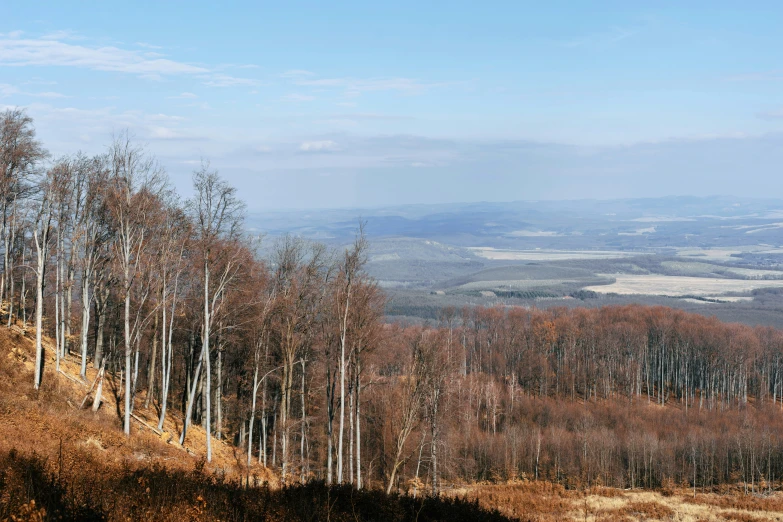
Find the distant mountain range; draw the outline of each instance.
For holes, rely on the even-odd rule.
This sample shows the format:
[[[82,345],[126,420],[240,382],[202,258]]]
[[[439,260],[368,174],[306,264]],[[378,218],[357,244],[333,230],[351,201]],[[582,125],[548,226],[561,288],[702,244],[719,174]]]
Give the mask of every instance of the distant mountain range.
[[[468,203],[429,205],[407,205],[392,207],[356,209],[332,209],[250,213],[247,223],[248,229],[275,237],[289,233],[333,244],[342,244],[352,240],[360,219],[366,222],[366,233],[372,239],[395,238],[412,238],[429,240],[457,247],[490,247],[508,249],[597,249],[651,251],[677,247],[703,247],[757,245],[763,244],[776,245],[783,243],[783,199],[755,199],[717,196],[713,197],[675,197],[609,200],[523,201],[503,203]]]

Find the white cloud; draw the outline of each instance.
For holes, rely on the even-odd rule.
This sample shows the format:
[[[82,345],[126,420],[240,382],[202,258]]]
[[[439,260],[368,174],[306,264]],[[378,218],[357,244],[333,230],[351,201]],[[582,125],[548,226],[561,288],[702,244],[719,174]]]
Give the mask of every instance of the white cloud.
[[[49,33],[42,36],[41,39],[46,40],[84,40],[85,38],[70,30],[60,30]]]
[[[12,85],[8,84],[0,84],[0,98],[12,96],[22,96],[44,98],[54,99],[55,98],[66,98],[69,96],[55,92],[29,92],[23,91]]]
[[[166,127],[156,126],[152,126],[148,128],[149,132],[149,137],[153,139],[181,139],[185,136],[173,129]]]
[[[169,99],[195,99],[199,97],[195,94],[190,92],[184,92],[180,94],[175,96],[170,96]]]
[[[444,83],[425,83],[415,79],[399,77],[385,78],[368,78],[364,79],[351,77],[333,78],[312,78],[288,75],[296,85],[318,88],[328,88],[343,89],[346,96],[354,97],[366,92],[394,91],[408,95],[419,94],[431,88],[448,85]]]
[[[208,86],[217,87],[247,86],[256,86],[262,84],[258,80],[234,77],[232,76],[221,74],[214,74],[205,78],[204,84]]]
[[[338,119],[363,120],[406,120],[413,119],[413,117],[409,116],[394,114],[373,113],[365,112],[360,112],[356,113],[352,113],[336,114],[330,117]]]
[[[339,149],[337,143],[331,140],[319,140],[317,141],[307,141],[300,144],[299,149],[300,151],[309,152],[319,152],[334,151]]]
[[[305,70],[293,69],[295,70],[290,70],[283,72],[280,76],[284,78],[297,78],[313,76],[316,74],[310,71]]]
[[[105,71],[145,75],[167,75],[208,73],[208,69],[202,67],[160,58],[150,59],[145,57],[139,51],[129,51],[110,46],[94,48],[47,39],[0,39],[0,65],[9,66],[67,66]]]
[[[153,121],[163,121],[174,122],[183,121],[186,119],[180,116],[176,116],[159,113],[157,114],[151,114],[145,115],[145,119]]]
[[[65,98],[69,97],[60,93],[48,91],[47,92],[31,93],[25,93],[29,96],[37,97],[54,99],[55,98]]]
[[[123,49],[113,46],[102,46],[98,47],[65,42],[77,38],[70,31],[59,31],[37,39],[29,38],[19,38],[21,33],[9,33],[0,37],[0,66],[15,67],[35,66],[40,67],[72,67],[92,70],[133,74],[145,79],[159,80],[165,77],[181,75],[190,75],[201,79],[205,85],[216,87],[245,86],[254,86],[261,83],[253,79],[235,77],[215,72],[206,67],[169,59],[156,52]],[[151,49],[156,47],[149,44],[137,43],[138,46]]]
[[[292,93],[287,95],[283,97],[284,100],[296,102],[306,102],[315,100],[315,97],[310,95],[305,95],[296,93]]]
[[[17,94],[19,93],[19,90],[15,87],[9,84],[0,84],[0,97],[5,97]]]

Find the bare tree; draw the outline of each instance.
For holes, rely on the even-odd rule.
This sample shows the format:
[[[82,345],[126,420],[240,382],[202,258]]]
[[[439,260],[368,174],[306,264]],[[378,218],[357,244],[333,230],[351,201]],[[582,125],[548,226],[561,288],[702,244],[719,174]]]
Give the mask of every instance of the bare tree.
[[[0,113],[0,234],[3,246],[3,272],[0,278],[0,304],[7,298],[10,274],[8,274],[11,237],[9,230],[14,211],[18,207],[16,202],[30,196],[35,187],[34,181],[43,160],[47,158],[48,154],[36,137],[32,118],[22,109],[8,109]]]
[[[115,256],[120,266],[124,304],[125,385],[124,433],[130,435],[130,417],[132,409],[131,396],[131,380],[132,370],[131,359],[134,338],[140,337],[140,324],[137,320],[132,326],[131,321],[132,292],[142,263],[142,254],[147,244],[147,216],[154,208],[157,203],[157,195],[161,193],[165,185],[165,175],[154,159],[141,148],[133,143],[130,134],[126,131],[114,138],[109,153],[111,176],[110,208],[117,238],[114,244]]]
[[[224,300],[225,294],[236,275],[240,264],[242,226],[244,217],[244,204],[237,198],[236,190],[218,176],[218,172],[210,169],[208,163],[202,162],[201,168],[194,173],[193,180],[196,195],[189,203],[189,207],[195,227],[195,240],[201,253],[203,295],[202,356],[206,370],[205,380],[206,386],[205,398],[206,402],[206,441],[207,461],[211,461],[212,454],[211,441],[211,381],[210,340],[215,319]],[[192,407],[192,399],[188,406]],[[183,427],[183,440],[185,431]]]
[[[344,479],[343,463],[345,422],[346,374],[347,350],[347,342],[349,326],[348,320],[351,307],[352,294],[355,280],[365,261],[367,242],[364,233],[364,224],[360,222],[356,238],[352,249],[346,250],[338,277],[341,293],[338,299],[338,314],[341,318],[340,333],[340,362],[339,366],[340,378],[340,411],[338,441],[337,472],[337,483],[342,483]]]
[[[190,239],[191,231],[191,223],[179,208],[171,206],[165,214],[164,234],[160,256],[161,296],[162,319],[161,338],[161,373],[162,377],[161,388],[160,411],[158,429],[162,430],[164,425],[170,388],[173,357],[173,334],[180,287],[180,279],[185,267],[183,256]]]
[[[90,287],[94,280],[96,263],[102,244],[108,240],[109,234],[106,212],[106,185],[108,177],[107,159],[104,155],[83,160],[77,172],[75,197],[78,201],[77,206],[81,208],[80,217],[76,224],[75,232],[72,242],[79,245],[81,255],[78,261],[81,269],[81,326],[80,331],[81,377],[86,379],[86,369],[88,350],[88,338],[91,312],[94,295]]]
[[[427,366],[426,361],[426,354],[431,349],[425,345],[431,341],[428,337],[429,332],[422,331],[415,334],[413,338],[409,340],[410,346],[409,360],[405,364],[406,370],[405,374],[399,377],[400,395],[395,406],[396,414],[392,420],[396,434],[393,460],[386,490],[387,494],[391,493],[394,486],[398,471],[403,462],[403,454],[407,440],[419,421],[420,408],[425,388]]]
[[[45,271],[49,252],[52,215],[51,190],[51,170],[40,186],[39,195],[40,201],[33,231],[33,237],[36,249],[36,255],[37,261],[35,270],[36,276],[36,310],[35,315],[36,337],[36,356],[34,376],[34,388],[39,389],[42,378],[44,357],[42,340],[43,332],[43,302],[45,278]],[[59,168],[55,166],[53,170]]]
[[[292,405],[293,381],[297,364],[300,364],[316,325],[315,312],[319,305],[323,294],[321,290],[323,282],[325,249],[322,245],[314,244],[307,251],[305,241],[287,236],[279,244],[273,258],[275,269],[273,285],[277,296],[275,314],[277,342],[281,359],[280,412],[278,416],[281,430],[281,471],[283,482],[287,479],[290,461],[289,446],[290,430],[292,422]]]

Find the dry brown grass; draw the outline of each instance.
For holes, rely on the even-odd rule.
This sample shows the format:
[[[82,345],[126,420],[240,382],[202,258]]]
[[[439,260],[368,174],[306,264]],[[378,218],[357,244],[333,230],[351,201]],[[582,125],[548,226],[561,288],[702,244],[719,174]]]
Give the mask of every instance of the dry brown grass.
[[[483,485],[458,489],[451,493],[455,496],[464,496],[470,500],[478,501],[481,506],[488,509],[497,509],[504,515],[522,520],[549,521],[557,521],[572,510],[573,500],[576,496],[575,492],[569,491],[559,485],[546,482],[513,482],[506,484]]]
[[[602,487],[593,487],[586,491],[567,490],[557,485],[541,482],[517,482],[499,485],[486,484],[467,486],[453,490],[450,494],[478,501],[483,508],[495,508],[505,515],[525,521],[548,522],[626,522],[649,521],[710,522],[737,521],[783,521],[783,492],[764,497],[743,494],[739,488],[732,489],[723,494],[698,494],[694,499],[692,490],[669,488],[665,491],[624,490]]]
[[[703,504],[728,509],[736,509],[748,511],[752,511],[783,512],[783,496],[776,494],[762,496],[758,495],[744,495],[739,492],[735,492],[730,494],[707,494],[699,495],[694,499],[690,497],[684,497],[684,502]]]

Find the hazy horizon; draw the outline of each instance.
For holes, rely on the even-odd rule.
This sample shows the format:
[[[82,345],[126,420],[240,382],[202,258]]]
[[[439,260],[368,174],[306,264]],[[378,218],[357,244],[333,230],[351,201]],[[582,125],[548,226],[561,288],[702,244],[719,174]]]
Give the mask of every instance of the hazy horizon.
[[[103,151],[113,132],[127,129],[159,157],[181,194],[190,193],[190,173],[204,156],[238,189],[252,210],[367,207],[483,201],[596,199],[723,194],[756,198],[783,193],[783,99],[779,96],[780,68],[776,51],[783,42],[775,22],[783,15],[783,6],[771,2],[754,11],[726,2],[710,3],[709,10],[675,4],[642,6],[624,3],[524,5],[504,1],[490,5],[397,3],[392,6],[350,2],[327,6],[310,1],[276,6],[195,4],[187,9],[153,3],[115,4],[110,10],[97,3],[42,5],[7,1],[0,25],[0,108],[24,107],[34,119],[39,137],[54,154]]]

